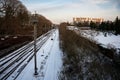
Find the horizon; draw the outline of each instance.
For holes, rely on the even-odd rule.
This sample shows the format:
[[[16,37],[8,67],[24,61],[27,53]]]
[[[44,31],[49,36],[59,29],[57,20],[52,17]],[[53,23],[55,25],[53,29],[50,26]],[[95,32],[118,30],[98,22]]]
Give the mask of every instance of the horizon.
[[[119,7],[120,1],[118,0],[114,1],[114,0],[86,0],[87,1],[81,0],[65,0],[67,1],[61,0],[44,0],[46,1],[42,0],[20,0],[32,14],[33,13],[36,11],[39,15],[40,14],[44,16],[48,19],[52,21],[52,22],[57,24],[63,22],[72,22],[74,16],[75,17],[83,17],[100,18],[104,18],[102,19],[107,20],[114,21],[117,16],[119,17],[120,16],[119,12],[120,14],[120,5]]]

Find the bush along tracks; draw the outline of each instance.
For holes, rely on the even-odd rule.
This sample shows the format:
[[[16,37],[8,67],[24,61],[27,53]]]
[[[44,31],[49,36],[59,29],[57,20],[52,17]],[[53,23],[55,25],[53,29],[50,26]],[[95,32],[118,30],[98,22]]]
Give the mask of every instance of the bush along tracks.
[[[88,40],[88,39],[81,37],[83,36],[78,35],[73,31],[69,30],[66,28],[67,24],[66,23],[62,23],[60,26],[59,30],[60,34],[60,46],[63,52],[64,57],[63,58],[63,67],[61,73],[59,75],[59,80],[120,80],[120,73],[118,69],[111,60],[111,59],[102,54],[99,48],[95,43]]]

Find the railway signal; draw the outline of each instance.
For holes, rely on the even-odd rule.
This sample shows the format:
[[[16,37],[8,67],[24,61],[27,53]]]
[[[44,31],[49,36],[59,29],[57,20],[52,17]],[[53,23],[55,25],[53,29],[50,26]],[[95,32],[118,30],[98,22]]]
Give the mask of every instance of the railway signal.
[[[38,75],[37,68],[38,70],[37,65],[36,52],[37,52],[36,49],[36,44],[37,32],[36,28],[37,28],[38,21],[37,17],[38,19],[36,12],[35,13],[33,16],[32,22],[34,27],[34,68],[35,72],[34,75]]]

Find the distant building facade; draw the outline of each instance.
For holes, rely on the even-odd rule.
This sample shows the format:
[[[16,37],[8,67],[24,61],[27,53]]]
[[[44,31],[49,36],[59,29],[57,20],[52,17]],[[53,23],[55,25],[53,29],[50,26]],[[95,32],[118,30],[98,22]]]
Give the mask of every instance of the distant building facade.
[[[73,22],[77,22],[75,23],[82,22],[91,22],[92,21],[93,22],[100,23],[104,21],[104,19],[102,18],[93,18],[85,17],[81,17],[77,18],[79,17],[74,17],[73,20]]]

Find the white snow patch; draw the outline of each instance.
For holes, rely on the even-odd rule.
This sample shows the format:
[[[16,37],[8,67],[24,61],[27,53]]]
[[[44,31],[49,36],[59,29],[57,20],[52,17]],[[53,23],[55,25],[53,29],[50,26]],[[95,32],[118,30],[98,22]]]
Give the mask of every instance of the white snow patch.
[[[80,34],[85,37],[89,38],[91,40],[96,42],[100,44],[104,47],[106,47],[110,49],[112,48],[116,49],[117,52],[120,48],[120,35],[117,35],[117,36],[113,34],[110,33],[105,33],[93,30],[80,30]],[[104,35],[106,34],[106,36]]]
[[[35,76],[34,73],[34,58],[32,59],[22,72],[17,78],[16,80],[58,80],[58,74],[60,71],[62,67],[62,53],[59,47],[59,34],[57,29],[48,40],[41,48],[37,53],[37,66],[39,75]],[[53,38],[53,40],[50,39]],[[9,80],[11,78],[7,79]]]

